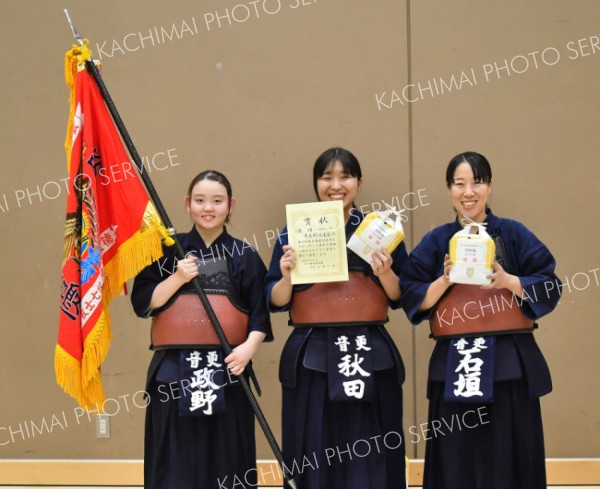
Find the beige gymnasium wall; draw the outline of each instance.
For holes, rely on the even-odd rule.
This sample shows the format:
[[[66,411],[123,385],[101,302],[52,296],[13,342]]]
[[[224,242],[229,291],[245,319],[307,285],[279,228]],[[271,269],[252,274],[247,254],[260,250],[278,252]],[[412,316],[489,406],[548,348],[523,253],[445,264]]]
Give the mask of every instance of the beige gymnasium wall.
[[[190,225],[182,203],[188,181],[202,169],[216,168],[230,176],[238,202],[229,232],[252,242],[268,263],[274,233],[284,225],[284,204],[313,200],[311,170],[315,157],[328,146],[341,145],[353,150],[363,165],[365,184],[358,203],[367,207],[393,201],[414,209],[406,226],[409,250],[432,227],[453,218],[444,183],[444,168],[452,155],[471,148],[488,156],[494,168],[494,212],[525,222],[555,253],[559,276],[570,284],[555,312],[542,320],[537,336],[554,375],[554,392],[542,400],[548,457],[600,457],[599,338],[594,310],[600,289],[598,250],[600,231],[596,214],[600,189],[599,153],[600,5],[594,0],[504,1],[290,0],[103,1],[7,0],[0,3],[0,50],[4,68],[0,83],[1,111],[0,180],[2,340],[0,344],[0,459],[77,458],[126,459],[142,457],[144,409],[139,407],[149,357],[149,323],[134,316],[127,297],[116,298],[111,307],[114,339],[102,371],[111,419],[112,438],[96,439],[94,422],[54,383],[53,356],[57,330],[67,173],[63,146],[68,110],[68,94],[63,75],[63,55],[73,42],[62,8],[68,8],[81,34],[90,39],[94,54],[102,59],[104,79],[177,229],[186,230]],[[395,311],[389,325],[407,366],[404,413],[409,457],[424,457],[424,444],[407,430],[426,421],[425,378],[431,343],[426,326],[412,328],[401,311]],[[284,315],[273,316],[276,341],[263,347],[255,362],[264,393],[260,402],[279,440],[280,391],[277,376],[278,357],[288,332]],[[259,457],[273,458],[259,434]]]

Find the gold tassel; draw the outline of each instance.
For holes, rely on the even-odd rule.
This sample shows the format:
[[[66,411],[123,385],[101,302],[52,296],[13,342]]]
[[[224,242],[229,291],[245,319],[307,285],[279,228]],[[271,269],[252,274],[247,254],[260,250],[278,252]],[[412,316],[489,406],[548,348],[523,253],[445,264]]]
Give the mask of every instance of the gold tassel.
[[[73,45],[71,49],[65,53],[65,77],[66,83],[70,90],[69,102],[70,108],[69,119],[65,143],[65,148],[67,156],[67,170],[70,170],[72,139],[75,109],[75,81],[77,72],[85,68],[85,62],[91,58],[92,54],[88,47],[89,43],[88,39],[83,39],[83,46]]]
[[[144,232],[149,229],[157,229],[161,234],[164,246],[172,246],[175,242],[171,236],[169,232],[163,224],[153,203],[149,200],[145,211],[142,220],[141,231]]]
[[[158,229],[158,230],[162,237],[163,244],[166,246],[170,246],[174,245],[175,241],[171,236],[165,227],[159,224]]]

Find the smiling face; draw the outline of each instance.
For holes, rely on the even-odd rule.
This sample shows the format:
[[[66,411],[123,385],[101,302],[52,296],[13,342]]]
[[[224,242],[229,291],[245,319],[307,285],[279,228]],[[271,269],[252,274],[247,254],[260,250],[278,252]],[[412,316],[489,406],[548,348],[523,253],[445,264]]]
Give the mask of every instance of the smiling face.
[[[197,229],[208,231],[210,230],[220,232],[233,209],[235,202],[233,198],[229,198],[227,188],[219,182],[207,179],[199,180],[193,187],[190,194],[186,199],[186,207]]]
[[[471,165],[465,161],[459,164],[456,168],[454,172],[452,181],[449,187],[449,192],[452,202],[452,204],[460,219],[467,217],[476,222],[483,222],[486,217],[487,204],[491,193],[491,181],[489,184],[475,178]]]
[[[320,201],[325,201],[342,200],[345,214],[348,214],[359,190],[361,184],[361,180],[345,171],[343,166],[340,161],[335,160],[328,165],[323,173],[316,181],[316,188],[318,197]]]

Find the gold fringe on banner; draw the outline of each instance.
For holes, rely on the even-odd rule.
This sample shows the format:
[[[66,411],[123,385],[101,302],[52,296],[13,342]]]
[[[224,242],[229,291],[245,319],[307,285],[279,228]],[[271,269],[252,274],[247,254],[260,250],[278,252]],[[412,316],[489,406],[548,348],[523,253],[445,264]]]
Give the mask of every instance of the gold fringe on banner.
[[[110,301],[122,292],[125,283],[163,255],[162,244],[171,245],[174,241],[160,219],[152,202],[148,200],[143,217],[139,223],[139,230],[122,243],[110,261],[101,264],[104,281],[102,288],[102,310],[96,323],[89,332],[84,341],[81,361],[73,357],[58,344],[55,351],[55,371],[58,384],[85,409],[102,412],[105,399],[105,395],[101,380],[100,367],[109,352],[111,336],[109,306]],[[71,155],[76,112],[75,101],[76,95],[75,80],[78,72],[85,69],[85,62],[91,58],[87,38],[81,46],[75,45],[65,54],[65,72],[66,82],[70,89],[70,113],[65,144],[70,175]],[[67,220],[66,227],[63,266],[73,249],[79,246],[76,234],[77,218]]]

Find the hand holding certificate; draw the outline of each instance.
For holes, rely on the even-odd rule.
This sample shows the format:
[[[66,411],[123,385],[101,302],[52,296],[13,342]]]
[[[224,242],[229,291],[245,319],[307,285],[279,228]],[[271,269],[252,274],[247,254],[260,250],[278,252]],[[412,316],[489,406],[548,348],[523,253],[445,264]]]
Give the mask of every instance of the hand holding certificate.
[[[311,203],[286,205],[287,226],[289,243],[296,252],[296,266],[292,269],[291,276],[292,284],[299,284],[344,281],[348,279],[345,227],[342,201],[324,201]]]

